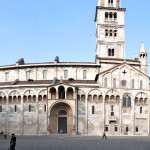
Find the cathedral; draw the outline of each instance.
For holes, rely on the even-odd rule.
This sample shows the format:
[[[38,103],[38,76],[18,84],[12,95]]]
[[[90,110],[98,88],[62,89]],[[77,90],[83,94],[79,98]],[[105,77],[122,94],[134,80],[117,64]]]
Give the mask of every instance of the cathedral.
[[[125,27],[124,18],[126,9],[121,7],[121,0],[98,0],[98,5],[96,8],[95,20],[96,26],[96,47],[95,62],[60,62],[58,55],[53,62],[41,63],[25,63],[23,58],[17,61],[14,65],[0,66],[0,131],[6,129],[9,134],[14,133],[18,135],[47,135],[58,134],[62,130],[64,134],[71,135],[102,136],[104,132],[109,136],[133,135],[148,136],[150,132],[150,106],[149,102],[150,98],[150,90],[147,59],[147,53],[144,47],[144,43],[139,50],[139,55],[133,59],[125,59]]]

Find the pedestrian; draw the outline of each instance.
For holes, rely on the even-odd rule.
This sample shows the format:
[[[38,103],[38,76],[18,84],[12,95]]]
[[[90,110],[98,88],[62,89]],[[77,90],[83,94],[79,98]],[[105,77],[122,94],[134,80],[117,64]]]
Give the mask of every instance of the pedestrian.
[[[10,143],[10,150],[15,150],[16,143],[16,139],[15,134],[12,134],[12,137]]]
[[[63,134],[63,130],[61,128],[60,131],[60,139],[62,140],[63,139],[63,135],[61,134]]]
[[[102,137],[102,139],[105,137],[107,139],[105,132],[104,133]]]
[[[0,134],[3,135],[3,131],[1,130]]]
[[[6,128],[3,134],[5,141],[7,137],[7,133]]]

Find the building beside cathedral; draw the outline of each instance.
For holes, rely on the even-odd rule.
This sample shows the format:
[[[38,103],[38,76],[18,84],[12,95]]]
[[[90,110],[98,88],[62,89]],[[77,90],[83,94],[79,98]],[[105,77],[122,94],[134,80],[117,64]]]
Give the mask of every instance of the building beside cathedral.
[[[60,62],[57,56],[54,62],[29,64],[24,62],[24,59],[21,59],[13,65],[5,66],[0,66],[0,130],[8,130],[6,132],[24,135],[51,134],[58,134],[61,128],[65,134],[73,135],[77,134],[88,135],[102,135],[105,131],[107,135],[149,135],[150,131],[150,103],[150,92],[148,71],[147,58],[147,53],[143,44],[139,52],[139,56],[132,60],[128,59],[125,59],[125,30],[124,17],[126,9],[121,7],[121,0],[99,0],[96,9],[95,21],[96,23],[96,57],[95,62],[88,63],[78,62]]]

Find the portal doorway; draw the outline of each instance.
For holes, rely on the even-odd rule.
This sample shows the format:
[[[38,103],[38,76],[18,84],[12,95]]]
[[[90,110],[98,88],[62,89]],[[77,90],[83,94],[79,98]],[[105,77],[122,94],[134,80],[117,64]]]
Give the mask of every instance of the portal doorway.
[[[61,102],[60,103],[56,103],[50,110],[49,127],[51,135],[52,134],[56,134],[60,133],[60,129],[62,129],[64,134],[69,134],[71,135],[73,131],[74,128],[73,123],[73,112],[71,107],[67,103]]]
[[[58,117],[58,132],[59,134],[61,129],[63,132],[63,134],[67,134],[67,118],[65,117]]]

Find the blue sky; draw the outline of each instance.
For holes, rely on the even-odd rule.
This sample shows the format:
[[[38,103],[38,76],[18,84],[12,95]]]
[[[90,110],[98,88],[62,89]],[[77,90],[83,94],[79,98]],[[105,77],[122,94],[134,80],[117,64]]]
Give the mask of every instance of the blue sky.
[[[75,0],[77,1],[67,0],[56,1],[48,0],[0,0],[0,50],[1,54],[0,65],[6,65],[13,64],[19,59],[23,57],[26,63],[49,62],[54,61],[55,56],[60,56],[60,61],[71,62],[94,62],[95,60],[96,39],[95,34],[96,28],[94,20],[97,3],[97,0]],[[126,13],[125,19],[126,31],[125,33],[126,37],[126,58],[133,59],[134,57],[140,50],[143,41],[146,49],[150,57],[150,37],[149,39],[150,31],[150,21],[149,17],[150,13],[149,4],[150,6],[150,0],[145,0],[143,4],[136,0],[122,0],[122,7],[127,8]],[[149,64],[150,67],[150,61]],[[149,73],[150,76],[150,70]]]

